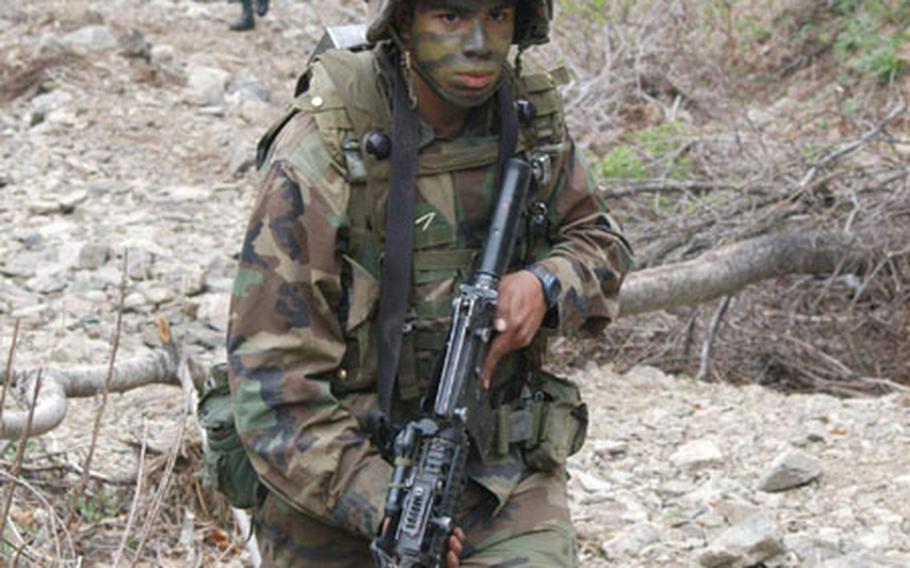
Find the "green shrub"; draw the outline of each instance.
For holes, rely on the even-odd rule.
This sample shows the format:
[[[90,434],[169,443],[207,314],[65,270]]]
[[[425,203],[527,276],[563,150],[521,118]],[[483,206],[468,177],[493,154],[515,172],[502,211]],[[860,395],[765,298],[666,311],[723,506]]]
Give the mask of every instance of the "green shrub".
[[[835,56],[862,77],[867,77],[883,83],[891,82],[903,76],[907,69],[907,61],[901,57],[901,50],[910,37],[907,30],[910,23],[910,3],[902,1],[870,0],[860,2],[856,0],[843,0],[837,4],[836,8],[846,21],[835,42]]]
[[[682,123],[677,121],[659,124],[642,130],[633,136],[629,144],[615,147],[611,150],[598,162],[597,173],[604,178],[640,179],[648,176],[667,177],[674,179],[683,179],[691,176],[693,166],[691,158],[684,154],[685,134]]]

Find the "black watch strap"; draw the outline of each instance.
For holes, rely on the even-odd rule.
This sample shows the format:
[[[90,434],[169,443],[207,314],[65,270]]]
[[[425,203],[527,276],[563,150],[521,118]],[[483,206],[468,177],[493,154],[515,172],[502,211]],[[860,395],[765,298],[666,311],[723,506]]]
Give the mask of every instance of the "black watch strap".
[[[537,277],[541,284],[547,309],[553,308],[557,303],[561,290],[561,284],[557,277],[545,269],[538,265],[533,265],[526,268]]]

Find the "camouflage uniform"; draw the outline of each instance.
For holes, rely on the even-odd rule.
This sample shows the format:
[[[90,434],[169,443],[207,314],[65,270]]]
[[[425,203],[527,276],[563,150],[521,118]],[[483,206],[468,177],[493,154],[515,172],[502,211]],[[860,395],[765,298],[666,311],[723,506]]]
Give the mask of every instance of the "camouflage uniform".
[[[256,531],[266,564],[322,567],[371,565],[368,544],[380,527],[391,468],[370,442],[365,416],[377,406],[375,314],[378,297],[388,162],[371,162],[367,179],[353,175],[348,153],[349,113],[319,62],[310,71],[311,89],[300,97],[273,144],[243,247],[232,302],[228,347],[231,386],[237,430],[267,491],[254,516]],[[494,196],[495,155],[475,150],[496,142],[492,104],[473,110],[463,135],[451,141],[437,137],[430,126],[422,122],[416,197],[411,311],[412,330],[404,339],[395,410],[400,419],[412,415],[429,381],[444,338],[451,301],[483,243]],[[534,263],[557,277],[562,289],[533,345],[502,360],[493,378],[492,396],[508,408],[524,383],[539,375],[547,338],[555,333],[598,332],[618,313],[617,292],[632,260],[626,242],[596,192],[584,160],[566,133],[558,104],[540,111],[536,139],[523,133],[521,149],[545,139],[554,150],[551,180],[535,194],[548,218],[544,234],[524,234],[512,270]],[[575,566],[574,534],[568,511],[564,465],[538,472],[528,465],[522,444],[510,444],[487,463],[468,462],[469,486],[459,522],[467,534],[464,566]],[[376,73],[359,84],[383,84],[376,51],[347,55],[350,64]],[[519,93],[532,91],[543,81],[552,92],[552,79],[547,75],[513,80]],[[370,96],[388,96],[381,88]],[[358,96],[357,82],[349,88]],[[457,156],[470,156],[458,165]]]

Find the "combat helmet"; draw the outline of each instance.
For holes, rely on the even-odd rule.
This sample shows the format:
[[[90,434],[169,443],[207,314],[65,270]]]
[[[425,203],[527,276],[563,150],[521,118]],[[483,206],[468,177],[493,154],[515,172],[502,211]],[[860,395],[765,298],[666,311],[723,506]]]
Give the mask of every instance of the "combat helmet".
[[[549,40],[549,28],[553,13],[553,0],[517,0],[516,19],[517,17],[515,36],[512,42],[522,51],[534,45],[546,44]],[[366,33],[367,40],[373,43],[387,39],[394,39],[395,32],[392,28],[395,14],[401,3],[408,0],[367,0],[372,18]]]

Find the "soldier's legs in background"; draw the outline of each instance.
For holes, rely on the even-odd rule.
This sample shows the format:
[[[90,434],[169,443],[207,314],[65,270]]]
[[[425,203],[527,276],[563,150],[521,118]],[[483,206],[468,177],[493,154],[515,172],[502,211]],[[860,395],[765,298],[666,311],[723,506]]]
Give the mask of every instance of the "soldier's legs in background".
[[[240,18],[229,25],[230,29],[234,31],[243,31],[253,29],[255,25],[252,4],[252,0],[240,0],[242,7],[242,12]]]
[[[269,6],[269,0],[256,0],[256,11],[257,15],[261,16],[265,16],[267,14]]]
[[[339,568],[367,568],[374,565],[369,551],[369,542],[319,522],[312,518],[295,511],[273,496],[269,494],[254,516],[254,528],[262,558],[262,567]]]
[[[561,468],[549,474],[537,472],[522,480],[509,502],[494,516],[468,514],[462,521],[467,539],[466,548],[461,565],[466,568],[520,567],[537,568],[573,568],[577,567],[575,531],[571,521],[568,504],[565,469]]]

